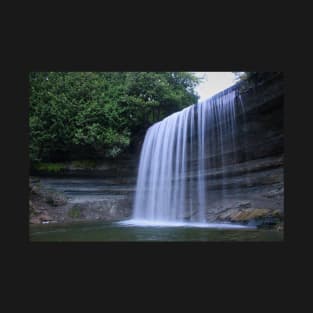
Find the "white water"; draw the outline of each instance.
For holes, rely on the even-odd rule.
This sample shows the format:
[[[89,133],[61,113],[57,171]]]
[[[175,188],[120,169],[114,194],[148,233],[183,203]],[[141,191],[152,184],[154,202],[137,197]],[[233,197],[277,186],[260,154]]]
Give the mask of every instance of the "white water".
[[[232,229],[245,228],[249,228],[253,229],[256,227],[252,226],[246,226],[237,224],[223,223],[199,223],[191,222],[159,221],[143,220],[131,219],[133,220],[122,221],[117,223],[119,224],[127,226],[132,226],[153,227],[191,227],[212,228]]]
[[[127,223],[142,225],[154,225],[179,226],[186,225],[186,218],[189,226],[206,226],[214,224],[207,224],[206,213],[209,206],[207,195],[210,191],[210,182],[205,177],[206,171],[214,167],[224,168],[225,161],[223,156],[228,155],[234,160],[236,159],[235,147],[236,117],[237,108],[236,103],[236,89],[230,88],[204,101],[169,116],[163,120],[151,126],[147,131],[141,153],[139,167],[136,190],[133,219]],[[211,161],[210,156],[221,155],[219,161]],[[222,179],[222,195],[224,196],[227,191],[224,185],[224,179]],[[228,224],[223,224],[224,227],[232,227]]]

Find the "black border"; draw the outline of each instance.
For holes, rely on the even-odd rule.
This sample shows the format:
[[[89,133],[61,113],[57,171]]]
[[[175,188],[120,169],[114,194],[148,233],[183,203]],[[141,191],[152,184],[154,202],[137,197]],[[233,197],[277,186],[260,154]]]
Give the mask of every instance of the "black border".
[[[151,71],[157,70],[202,71],[284,71],[286,80],[286,89],[293,85],[296,79],[291,84],[293,74],[287,71],[283,58],[284,53],[267,44],[265,51],[258,46],[237,48],[243,44],[237,41],[237,46],[231,41],[224,44],[222,49],[217,50],[218,43],[204,47],[198,42],[188,52],[183,45],[160,45],[158,51],[154,50],[155,46],[148,44],[137,49],[126,40],[112,51],[105,46],[98,49],[90,47],[83,49],[59,45],[47,55],[47,44],[37,50],[27,51],[27,46],[23,51],[24,55],[19,59],[15,57],[14,64],[16,71],[7,77],[10,83],[9,94],[6,107],[10,112],[2,115],[2,122],[7,130],[3,133],[8,135],[3,142],[6,160],[3,160],[5,176],[5,188],[8,199],[5,206],[12,214],[9,220],[10,228],[15,230],[8,233],[15,238],[8,243],[10,249],[19,252],[19,258],[23,258],[31,271],[38,273],[45,268],[57,268],[61,275],[67,275],[67,269],[73,275],[82,268],[88,268],[93,275],[97,274],[96,270],[104,267],[107,272],[113,266],[121,273],[132,272],[153,264],[171,269],[175,272],[188,273],[193,270],[200,274],[199,268],[207,271],[216,276],[223,273],[232,277],[243,277],[249,280],[256,276],[263,281],[258,270],[264,268],[279,281],[282,277],[282,267],[293,253],[294,249],[302,238],[296,240],[295,229],[297,210],[299,206],[299,196],[293,196],[298,181],[293,181],[299,169],[292,169],[290,163],[299,164],[303,162],[301,157],[292,152],[293,146],[301,137],[303,128],[295,126],[294,104],[299,102],[298,93],[292,93],[286,90],[285,105],[285,149],[285,207],[286,211],[285,230],[285,240],[281,242],[244,242],[168,243],[73,243],[29,243],[27,235],[28,231],[28,174],[29,170],[28,153],[28,75],[29,71],[116,71],[120,70]]]

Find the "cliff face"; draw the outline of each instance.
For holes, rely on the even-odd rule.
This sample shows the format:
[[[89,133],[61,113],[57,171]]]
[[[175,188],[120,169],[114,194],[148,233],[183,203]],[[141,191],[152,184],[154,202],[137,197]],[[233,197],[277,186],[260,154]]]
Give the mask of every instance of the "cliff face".
[[[129,218],[132,212],[132,206],[135,190],[137,163],[137,156],[131,156],[120,160],[111,161],[107,160],[99,163],[91,168],[80,166],[76,166],[75,163],[67,163],[64,167],[62,171],[53,175],[46,172],[37,172],[36,175],[40,174],[40,179],[35,180],[30,180],[30,223],[36,224],[40,223],[65,222],[103,220],[117,220]],[[58,198],[64,199],[63,203],[59,203]]]
[[[208,200],[207,216],[210,221],[222,221],[241,222],[259,225],[268,225],[280,223],[283,219],[284,205],[284,137],[283,128],[284,106],[284,81],[282,75],[273,76],[258,84],[248,87],[240,86],[240,97],[244,107],[244,113],[238,116],[234,142],[225,145],[222,156],[220,151],[215,154],[207,155],[208,168],[200,174],[204,176],[207,181],[206,195]],[[189,179],[196,181],[195,168],[191,165]],[[198,160],[194,159],[192,162],[195,166]],[[207,139],[211,130],[209,128]],[[195,183],[192,188],[197,188]]]

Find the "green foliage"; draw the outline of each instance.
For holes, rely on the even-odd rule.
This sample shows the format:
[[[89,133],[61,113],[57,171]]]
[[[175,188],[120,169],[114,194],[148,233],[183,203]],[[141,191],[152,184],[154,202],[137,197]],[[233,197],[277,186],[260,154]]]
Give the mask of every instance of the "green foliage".
[[[76,206],[73,206],[73,207],[69,209],[68,214],[69,217],[74,218],[80,218],[81,216],[81,212],[80,207]]]
[[[95,162],[97,161],[91,160],[76,160],[72,162],[72,165],[77,168],[84,168],[82,169],[91,168],[95,168],[97,163]]]
[[[186,72],[32,72],[30,76],[30,106],[29,115],[30,137],[29,154],[32,162],[52,162],[106,157],[115,158],[126,151],[142,137],[149,126],[172,113],[192,104],[198,100],[193,90],[199,81],[193,74]]]
[[[35,169],[40,171],[53,173],[57,173],[65,169],[65,164],[61,163],[48,163],[38,162],[40,163],[35,163],[34,166]]]

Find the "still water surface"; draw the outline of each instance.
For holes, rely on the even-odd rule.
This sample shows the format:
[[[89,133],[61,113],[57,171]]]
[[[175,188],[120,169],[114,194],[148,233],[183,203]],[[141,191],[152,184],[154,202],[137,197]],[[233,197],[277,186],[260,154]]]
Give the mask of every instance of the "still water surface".
[[[173,241],[283,241],[283,233],[273,230],[269,230],[250,228],[217,228],[207,227],[185,226],[140,226],[122,222],[80,222],[82,223],[65,224],[30,225],[29,234],[30,241],[70,242],[76,241],[81,242],[85,241],[89,242],[104,241],[160,241],[164,242]]]

